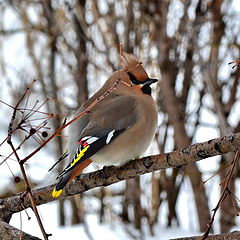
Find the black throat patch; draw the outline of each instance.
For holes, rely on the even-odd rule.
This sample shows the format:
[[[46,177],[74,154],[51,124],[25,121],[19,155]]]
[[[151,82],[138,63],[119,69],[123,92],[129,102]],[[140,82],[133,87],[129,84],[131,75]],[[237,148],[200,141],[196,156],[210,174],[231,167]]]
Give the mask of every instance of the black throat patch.
[[[150,86],[151,85],[146,84],[148,85],[144,85],[141,89],[143,93],[151,96],[152,90]]]

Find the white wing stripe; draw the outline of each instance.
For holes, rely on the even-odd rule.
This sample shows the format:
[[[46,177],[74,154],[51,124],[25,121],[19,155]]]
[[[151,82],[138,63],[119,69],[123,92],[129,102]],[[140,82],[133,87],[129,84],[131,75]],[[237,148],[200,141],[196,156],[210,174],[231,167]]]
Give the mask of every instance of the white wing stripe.
[[[115,131],[114,129],[113,131],[109,132],[109,133],[106,140],[106,144],[108,144],[111,140]]]
[[[84,141],[92,137],[90,136],[86,136],[84,137],[80,140]]]
[[[99,139],[100,138],[94,137],[90,137],[86,142],[90,145],[91,144]]]

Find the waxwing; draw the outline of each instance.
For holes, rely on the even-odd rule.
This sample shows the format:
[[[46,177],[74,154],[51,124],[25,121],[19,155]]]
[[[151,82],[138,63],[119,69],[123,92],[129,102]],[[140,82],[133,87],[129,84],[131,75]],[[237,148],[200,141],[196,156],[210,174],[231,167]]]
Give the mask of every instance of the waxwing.
[[[157,113],[155,104],[151,94],[151,84],[157,82],[157,79],[151,79],[142,66],[141,61],[131,54],[123,53],[121,57],[121,69],[115,72],[95,94],[85,102],[81,106],[74,116],[78,115],[91,105],[95,100],[105,96],[102,100],[97,103],[94,107],[83,116],[71,124],[69,128],[68,155],[70,162],[58,177],[59,181],[53,191],[51,196],[57,197],[61,194],[64,187],[68,183],[75,177],[81,173],[83,169],[93,162],[106,166],[113,165],[117,166],[125,164],[127,161],[138,158],[144,153],[150,144],[154,136],[157,125]],[[108,91],[114,87],[114,90]]]

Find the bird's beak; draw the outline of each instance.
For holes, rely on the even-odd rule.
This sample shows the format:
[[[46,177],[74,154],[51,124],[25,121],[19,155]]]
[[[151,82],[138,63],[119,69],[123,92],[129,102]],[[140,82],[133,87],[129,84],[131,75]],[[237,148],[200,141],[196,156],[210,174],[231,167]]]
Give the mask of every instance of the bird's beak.
[[[144,81],[143,85],[150,85],[157,82],[159,80],[157,79],[153,79],[149,78],[145,81]]]

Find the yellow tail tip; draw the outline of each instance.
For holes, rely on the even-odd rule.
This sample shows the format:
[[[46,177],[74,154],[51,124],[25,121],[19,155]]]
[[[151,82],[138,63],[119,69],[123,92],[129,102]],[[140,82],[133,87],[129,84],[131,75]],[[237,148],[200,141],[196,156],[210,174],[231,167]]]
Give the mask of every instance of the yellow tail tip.
[[[59,197],[63,190],[61,189],[57,191],[56,188],[57,187],[55,187],[52,192],[52,197],[55,198]]]

